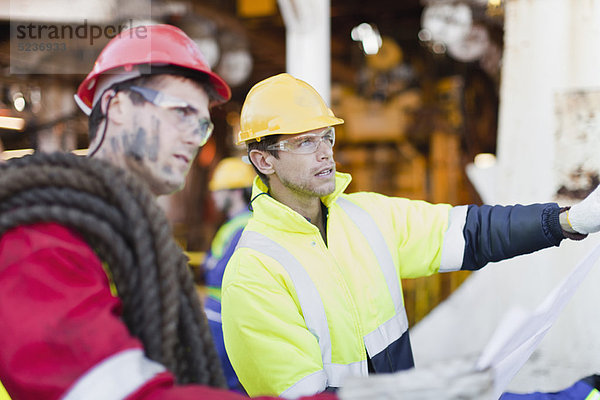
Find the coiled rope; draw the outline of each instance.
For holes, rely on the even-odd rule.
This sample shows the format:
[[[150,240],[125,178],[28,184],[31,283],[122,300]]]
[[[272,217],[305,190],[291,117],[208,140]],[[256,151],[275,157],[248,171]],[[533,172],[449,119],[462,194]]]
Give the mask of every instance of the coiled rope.
[[[29,155],[0,164],[0,235],[17,226],[42,222],[55,222],[77,231],[108,267],[123,305],[123,319],[130,332],[141,340],[148,357],[166,366],[176,377],[178,383],[196,383],[225,388],[226,384],[206,319],[184,254],[173,238],[170,226],[165,215],[144,183],[127,172],[104,161],[63,153]]]

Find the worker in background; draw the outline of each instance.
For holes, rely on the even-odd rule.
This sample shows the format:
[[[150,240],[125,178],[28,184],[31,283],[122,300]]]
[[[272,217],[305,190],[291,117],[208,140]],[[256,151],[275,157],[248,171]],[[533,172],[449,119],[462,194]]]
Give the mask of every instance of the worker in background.
[[[237,391],[244,392],[227,356],[224,345],[223,338],[221,316],[221,286],[225,268],[251,215],[251,211],[248,209],[253,181],[255,174],[254,169],[240,158],[234,157],[222,159],[217,165],[209,184],[212,199],[217,209],[226,216],[226,221],[218,230],[207,253],[201,268],[207,290],[207,294],[204,305],[210,328],[229,388]]]
[[[455,206],[390,197],[375,193],[343,193],[351,180],[350,175],[337,172],[333,154],[335,127],[343,123],[310,85],[288,74],[280,74],[257,83],[248,93],[241,111],[239,142],[246,144],[248,156],[259,176],[254,183],[251,206],[253,214],[225,271],[222,292],[223,331],[227,352],[241,383],[250,395],[267,394],[290,398],[339,388],[350,377],[408,369],[414,366],[401,285],[402,279],[420,277],[447,271],[480,269],[487,264],[560,244],[564,238],[582,239],[588,234],[600,230],[600,192],[597,188],[590,196],[569,210],[554,203],[506,206]]]
[[[0,198],[0,292],[4,295],[0,305],[0,380],[13,400],[60,399],[239,399],[244,397],[227,390],[214,345],[183,253],[175,243],[166,218],[154,198],[180,189],[200,147],[207,141],[213,129],[208,107],[230,99],[230,90],[225,82],[212,72],[194,42],[180,30],[170,25],[151,25],[125,30],[106,45],[77,92],[77,102],[89,114],[90,158],[66,154],[40,154],[9,161],[0,165],[3,182]]]

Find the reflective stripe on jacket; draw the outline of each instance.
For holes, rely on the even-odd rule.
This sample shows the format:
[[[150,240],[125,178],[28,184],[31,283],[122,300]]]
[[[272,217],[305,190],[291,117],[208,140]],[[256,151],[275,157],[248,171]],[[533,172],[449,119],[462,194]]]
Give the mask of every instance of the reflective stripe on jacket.
[[[483,215],[491,220],[489,231],[512,232],[513,226],[537,225],[539,233],[534,239],[544,238],[540,214],[548,205],[525,214],[536,216],[516,225],[510,218],[502,222],[504,208],[482,209],[464,206],[437,205],[371,193],[342,194],[350,181],[349,174],[336,175],[336,192],[321,199],[327,208],[327,246],[316,227],[294,211],[266,195],[257,196],[267,188],[256,179],[253,196],[254,215],[248,224],[238,247],[226,269],[223,285],[222,313],[226,349],[235,370],[249,395],[275,394],[291,398],[341,386],[347,377],[368,375],[368,359],[376,372],[389,372],[412,367],[413,363],[401,290],[401,279],[431,275],[436,272],[479,267],[472,259],[478,262],[488,256],[505,258],[519,253],[520,249],[504,237],[505,243],[480,243],[486,235],[479,235],[476,220]],[[484,249],[487,254],[481,255],[473,246]],[[464,231],[474,232],[466,240]],[[544,239],[544,247],[551,245],[551,241]]]
[[[10,395],[9,397],[8,393],[0,381],[0,400],[11,400]]]

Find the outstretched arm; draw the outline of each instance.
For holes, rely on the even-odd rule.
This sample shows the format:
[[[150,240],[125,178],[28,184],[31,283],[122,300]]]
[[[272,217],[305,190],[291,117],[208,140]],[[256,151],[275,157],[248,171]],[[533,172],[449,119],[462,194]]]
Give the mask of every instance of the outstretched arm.
[[[559,245],[562,239],[567,238],[575,240],[581,240],[591,233],[600,231],[600,186],[581,202],[569,208],[559,208],[555,203],[541,204],[535,204],[527,206],[469,206],[467,212],[463,234],[465,242],[462,269],[478,269],[491,261],[497,261],[532,252],[547,247]]]
[[[559,245],[564,236],[559,221],[560,208],[554,203],[542,204],[504,206],[468,206],[463,230],[464,248],[461,269],[466,270],[473,270],[480,269],[488,263],[511,258],[518,255],[527,254],[545,248]]]

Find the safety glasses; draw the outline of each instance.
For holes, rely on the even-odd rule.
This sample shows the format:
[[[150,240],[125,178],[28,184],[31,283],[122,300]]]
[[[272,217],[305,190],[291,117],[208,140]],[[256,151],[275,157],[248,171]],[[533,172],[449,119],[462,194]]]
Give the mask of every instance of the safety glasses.
[[[329,127],[322,132],[308,133],[288,139],[281,140],[278,142],[267,147],[267,150],[277,150],[286,151],[297,154],[310,154],[316,152],[321,142],[325,143],[331,147],[333,147],[335,143],[335,131],[334,127]]]
[[[153,89],[145,87],[132,86],[128,89],[139,94],[148,102],[158,107],[168,110],[173,117],[175,121],[174,125],[179,129],[186,130],[196,130],[201,136],[201,146],[207,142],[211,135],[214,129],[214,125],[209,118],[199,116],[199,111],[184,100],[178,98]]]

